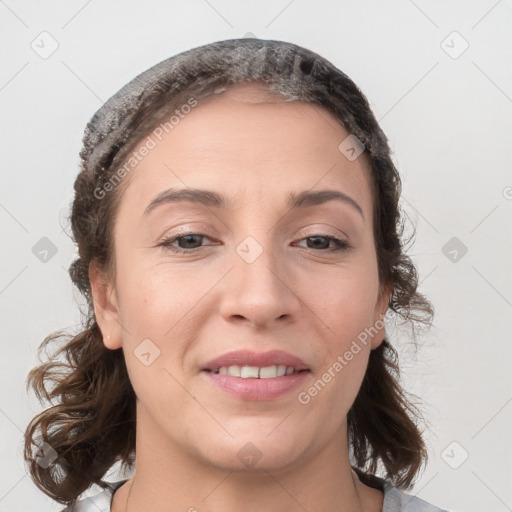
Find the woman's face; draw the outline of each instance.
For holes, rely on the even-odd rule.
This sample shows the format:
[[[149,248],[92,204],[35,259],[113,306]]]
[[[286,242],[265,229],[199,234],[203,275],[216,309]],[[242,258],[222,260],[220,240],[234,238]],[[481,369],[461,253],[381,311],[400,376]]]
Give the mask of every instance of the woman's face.
[[[202,101],[167,132],[153,138],[156,144],[132,171],[131,181],[123,194],[114,226],[116,280],[102,296],[95,271],[91,271],[97,318],[109,349],[122,347],[137,400],[137,449],[151,450],[158,459],[181,453],[215,467],[239,469],[254,464],[269,469],[291,467],[329,448],[346,446],[346,415],[358,392],[365,371],[370,350],[380,344],[384,333],[381,319],[386,310],[390,294],[380,292],[372,227],[372,196],[362,158],[354,158],[351,151],[340,152],[339,145],[350,135],[321,107],[294,102],[277,102],[256,86],[244,84]],[[188,201],[161,196],[171,190],[188,192]],[[306,198],[323,190],[339,193],[340,199],[318,196]],[[196,189],[210,192],[209,197],[192,192]],[[248,366],[237,376],[235,366]],[[291,198],[307,199],[292,206]],[[262,378],[254,378],[263,366]]]

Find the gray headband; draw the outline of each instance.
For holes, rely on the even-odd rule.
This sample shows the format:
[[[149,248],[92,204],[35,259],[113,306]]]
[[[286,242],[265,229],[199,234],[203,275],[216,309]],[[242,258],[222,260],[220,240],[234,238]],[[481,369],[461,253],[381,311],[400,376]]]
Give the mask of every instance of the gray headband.
[[[195,91],[196,98],[213,94],[212,85],[220,87],[226,84],[257,80],[266,81],[270,90],[290,101],[300,101],[317,103],[323,105],[336,114],[347,130],[361,140],[370,154],[389,155],[386,140],[376,121],[364,96],[350,78],[328,61],[314,52],[291,43],[271,40],[251,39],[232,39],[197,47],[169,58],[155,65],[137,76],[109,99],[94,115],[86,127],[81,155],[87,173],[100,174],[110,163],[117,153],[131,137],[138,125],[137,120],[144,116],[150,97],[161,102],[182,92]],[[354,111],[355,106],[359,106],[357,120]],[[361,117],[361,110],[369,112],[367,116]],[[371,131],[374,135],[371,141],[368,136]]]

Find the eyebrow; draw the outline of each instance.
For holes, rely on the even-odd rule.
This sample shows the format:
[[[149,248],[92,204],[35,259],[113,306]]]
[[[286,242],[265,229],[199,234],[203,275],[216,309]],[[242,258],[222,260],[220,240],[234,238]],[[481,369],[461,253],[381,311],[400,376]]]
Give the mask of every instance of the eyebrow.
[[[217,208],[232,209],[234,203],[221,194],[210,190],[189,188],[185,189],[173,189],[171,188],[160,193],[149,203],[143,214],[147,215],[158,206],[163,204],[186,201],[197,203],[208,207]],[[362,209],[356,201],[341,191],[327,189],[318,191],[305,191],[298,193],[291,192],[288,197],[287,206],[291,209],[305,208],[325,203],[332,200],[340,201],[354,208],[364,220],[364,214]]]

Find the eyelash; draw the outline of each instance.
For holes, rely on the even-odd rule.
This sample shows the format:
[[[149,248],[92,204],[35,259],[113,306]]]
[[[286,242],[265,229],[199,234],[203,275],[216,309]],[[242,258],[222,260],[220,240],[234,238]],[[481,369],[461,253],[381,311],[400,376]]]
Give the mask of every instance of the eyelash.
[[[173,235],[163,238],[159,246],[165,247],[164,249],[174,253],[187,254],[193,253],[205,247],[205,246],[187,249],[172,247],[171,244],[182,238],[189,236],[196,236],[209,238],[208,235],[195,232],[185,232],[178,235]],[[318,249],[306,248],[314,251],[327,252],[344,252],[351,248],[351,245],[343,239],[335,237],[331,235],[317,234],[300,239],[300,241],[315,238],[324,238],[328,240],[332,240],[339,247],[328,249]]]

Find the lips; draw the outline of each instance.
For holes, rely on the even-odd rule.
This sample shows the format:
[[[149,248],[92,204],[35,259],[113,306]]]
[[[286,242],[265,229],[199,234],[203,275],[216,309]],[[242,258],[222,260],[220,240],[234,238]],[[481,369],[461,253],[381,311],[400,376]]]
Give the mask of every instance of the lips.
[[[210,384],[222,392],[242,400],[261,401],[275,400],[286,396],[303,384],[311,373],[309,368],[300,358],[279,350],[275,350],[259,353],[246,350],[241,350],[227,353],[207,363],[200,375]]]
[[[295,372],[310,370],[303,360],[293,355],[283,351],[278,350],[274,350],[260,353],[247,350],[240,350],[227,353],[209,362],[204,366],[203,370],[213,372],[217,372],[220,368],[236,366],[245,367],[256,367],[263,368],[273,366],[284,366],[288,368],[293,368]]]

